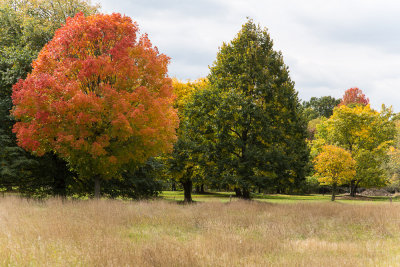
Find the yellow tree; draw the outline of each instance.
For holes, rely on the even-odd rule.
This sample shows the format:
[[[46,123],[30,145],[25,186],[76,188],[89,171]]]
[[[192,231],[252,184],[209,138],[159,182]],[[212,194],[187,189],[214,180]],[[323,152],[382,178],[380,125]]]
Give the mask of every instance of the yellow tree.
[[[182,120],[183,118],[183,112],[186,106],[186,104],[191,98],[194,93],[208,86],[208,80],[204,78],[201,78],[196,80],[184,82],[179,80],[173,77],[172,81],[173,87],[173,91],[176,97],[175,101],[174,102],[174,107],[178,109],[179,115]]]
[[[336,190],[338,185],[349,183],[356,173],[355,168],[356,164],[355,160],[351,157],[351,153],[342,148],[330,145],[326,145],[322,147],[322,152],[316,157],[314,161],[315,175],[317,176],[320,183],[326,185],[332,185],[332,196],[331,200],[334,201],[335,199]]]
[[[356,174],[350,182],[351,196],[355,196],[356,192],[358,186],[369,187],[382,186],[387,183],[387,175],[383,163],[387,161],[387,153],[395,134],[395,127],[392,118],[393,114],[390,108],[388,109],[383,106],[381,112],[371,109],[370,105],[357,105],[353,107],[343,105],[334,109],[333,114],[329,119],[318,125],[317,129],[316,140],[313,141],[314,150],[320,150],[321,145],[328,144],[339,146],[349,151],[356,162]]]

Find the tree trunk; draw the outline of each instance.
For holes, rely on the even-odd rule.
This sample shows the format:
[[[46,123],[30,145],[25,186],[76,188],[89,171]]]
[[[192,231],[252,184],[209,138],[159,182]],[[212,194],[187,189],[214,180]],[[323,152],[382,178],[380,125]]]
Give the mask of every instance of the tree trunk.
[[[196,193],[200,193],[200,186],[198,185],[196,185]]]
[[[201,184],[200,191],[201,194],[204,194],[205,192],[204,188],[204,184]]]
[[[94,178],[94,197],[97,199],[101,198],[100,197],[100,178],[97,174]]]
[[[60,158],[56,155],[52,153],[49,157],[54,165],[53,169],[55,170],[52,175],[54,179],[53,180],[53,195],[59,196],[64,198],[66,196],[67,190],[67,178],[73,176],[71,172],[68,168],[65,161]]]
[[[356,195],[356,185],[355,180],[351,180],[350,189],[350,195],[351,197],[355,197]]]
[[[176,191],[176,184],[174,180],[172,183],[172,191]]]
[[[62,197],[65,197],[66,195],[66,177],[63,172],[62,174],[61,174],[57,177],[55,177],[53,185],[53,190],[55,195]]]
[[[191,194],[192,194],[192,181],[189,177],[181,182],[184,190],[184,201],[185,203],[189,203],[193,202]]]
[[[335,201],[336,193],[337,185],[335,182],[332,186],[332,194],[331,201]]]
[[[240,188],[235,187],[234,189],[236,197],[241,198],[242,196],[242,192]]]
[[[360,180],[358,180],[355,185],[354,192],[354,196],[356,196],[359,183],[360,183]]]
[[[250,190],[247,188],[243,188],[242,192],[243,190],[243,193],[242,198],[248,200],[250,200]]]

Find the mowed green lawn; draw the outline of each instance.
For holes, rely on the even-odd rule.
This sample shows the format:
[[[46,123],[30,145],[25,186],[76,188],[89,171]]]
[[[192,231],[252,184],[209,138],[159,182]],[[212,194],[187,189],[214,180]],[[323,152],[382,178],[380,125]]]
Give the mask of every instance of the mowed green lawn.
[[[331,195],[329,194],[322,195],[322,194],[294,195],[274,194],[253,194],[251,199],[258,201],[274,203],[286,203],[309,202],[331,202]],[[235,196],[235,192],[215,192],[211,193],[201,194],[192,193],[192,199],[196,202],[204,202],[213,201],[226,202],[235,201],[239,200]],[[336,202],[341,203],[350,203],[359,204],[368,203],[370,204],[375,203],[380,204],[378,203],[390,202],[390,197],[384,196],[358,197],[352,199],[348,196],[340,195],[340,193],[337,197]],[[159,196],[164,199],[170,201],[183,201],[184,198],[183,191],[163,191]],[[393,197],[391,202],[400,202],[400,197]]]

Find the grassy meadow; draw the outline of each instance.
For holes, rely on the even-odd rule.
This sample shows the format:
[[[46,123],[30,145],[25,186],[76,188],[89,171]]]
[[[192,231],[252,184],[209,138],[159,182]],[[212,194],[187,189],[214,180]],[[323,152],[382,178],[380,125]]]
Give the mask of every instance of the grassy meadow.
[[[343,202],[330,203],[326,200],[302,201],[298,200],[279,202],[279,195],[272,201],[240,201],[236,199],[229,203],[229,197],[219,197],[210,195],[204,202],[188,205],[183,205],[173,201],[160,200],[135,202],[116,200],[71,200],[51,199],[44,201],[36,201],[10,196],[0,198],[0,266],[269,266],[397,266],[400,259],[400,203],[382,201],[370,202],[364,201],[362,205]],[[228,201],[224,204],[220,199]]]

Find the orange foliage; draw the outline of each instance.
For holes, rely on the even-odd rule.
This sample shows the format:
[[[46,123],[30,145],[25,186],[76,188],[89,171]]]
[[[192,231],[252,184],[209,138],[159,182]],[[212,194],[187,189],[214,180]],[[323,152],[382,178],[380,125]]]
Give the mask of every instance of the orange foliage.
[[[368,105],[369,103],[369,99],[365,97],[365,96],[359,88],[355,87],[356,88],[351,88],[345,91],[345,93],[339,106],[344,105],[355,104]]]
[[[123,165],[129,163],[141,163],[149,157],[171,150],[176,137],[178,122],[176,111],[172,106],[174,98],[171,80],[167,75],[168,57],[158,52],[157,48],[153,47],[146,34],[138,37],[138,25],[128,17],[119,14],[105,15],[100,14],[86,17],[81,13],[72,18],[68,19],[65,25],[56,32],[54,38],[43,48],[33,66],[33,72],[24,80],[20,80],[13,88],[14,117],[18,120],[13,129],[17,136],[20,146],[39,155],[52,151],[58,153],[64,158],[81,174],[93,175],[97,174],[106,177],[114,176]]]

